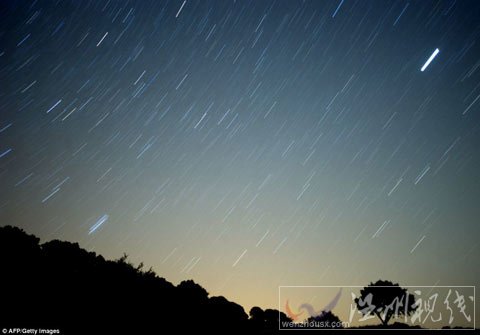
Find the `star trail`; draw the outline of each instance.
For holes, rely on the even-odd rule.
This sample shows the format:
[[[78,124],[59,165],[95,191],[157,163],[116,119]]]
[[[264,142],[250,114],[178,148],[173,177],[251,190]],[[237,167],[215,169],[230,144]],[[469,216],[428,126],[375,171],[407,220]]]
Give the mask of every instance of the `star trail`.
[[[480,151],[480,3],[476,1],[356,1],[352,0],[214,1],[40,1],[4,1],[0,6],[0,223],[18,226],[42,238],[69,240],[114,260],[128,253],[130,261],[151,266],[158,274],[175,283],[192,278],[214,295],[223,295],[243,305],[247,311],[251,306],[277,307],[278,285],[361,285],[381,278],[394,280],[406,285],[479,285]]]

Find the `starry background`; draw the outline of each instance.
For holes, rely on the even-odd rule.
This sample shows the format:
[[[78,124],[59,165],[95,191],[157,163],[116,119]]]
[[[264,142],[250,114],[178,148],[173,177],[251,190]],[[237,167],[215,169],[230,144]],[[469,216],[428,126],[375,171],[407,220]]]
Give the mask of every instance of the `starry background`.
[[[116,259],[126,252],[133,263],[141,262],[174,283],[193,277],[213,295],[223,295],[249,308],[255,305],[278,308],[278,285],[364,285],[381,278],[407,285],[478,285],[479,281],[480,153],[480,3],[476,1],[166,1],[1,1],[0,10],[0,223],[18,226],[47,240],[59,239],[79,242],[82,247]],[[420,69],[436,48],[441,51],[424,71]]]

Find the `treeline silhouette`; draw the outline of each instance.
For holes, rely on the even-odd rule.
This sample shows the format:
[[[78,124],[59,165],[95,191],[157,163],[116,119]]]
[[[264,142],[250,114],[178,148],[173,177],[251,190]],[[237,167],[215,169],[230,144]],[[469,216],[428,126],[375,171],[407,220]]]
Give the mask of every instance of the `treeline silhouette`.
[[[278,328],[280,315],[283,320],[289,320],[284,314],[272,309],[263,310],[258,307],[254,307],[250,316],[244,311],[243,307],[222,297],[210,297],[205,289],[191,280],[183,281],[177,286],[158,276],[151,270],[144,270],[142,264],[136,267],[129,263],[126,256],[114,261],[107,260],[93,252],[89,252],[83,249],[76,243],[55,240],[41,244],[39,238],[28,234],[15,226],[0,227],[1,305],[0,328],[40,328],[59,329],[66,334],[101,334],[124,333],[143,334],[147,333],[160,334],[166,329],[188,330],[195,331],[202,330],[242,333],[275,333]]]
[[[134,266],[128,262],[126,255],[116,261],[106,260],[100,255],[81,249],[77,243],[55,240],[41,244],[39,238],[16,227],[6,226],[0,228],[0,331],[7,333],[10,328],[60,329],[61,334],[152,334],[196,332],[231,334],[275,334],[280,332],[279,325],[292,320],[279,310],[254,307],[247,314],[243,307],[220,296],[211,297],[205,289],[191,280],[183,281],[177,286],[158,276],[152,269],[144,270],[142,265]],[[389,334],[406,333],[399,329],[413,330],[409,325],[396,322],[389,324],[392,314],[387,312],[383,317],[381,313],[395,297],[407,294],[406,290],[391,282],[380,280],[365,287],[361,292],[361,298],[354,300],[360,308],[368,294],[372,293],[379,309],[375,312],[382,324],[357,327],[362,329],[389,328]],[[339,323],[340,319],[333,312],[328,311],[314,317],[310,317],[308,321]],[[415,310],[412,296],[407,315]],[[306,329],[289,329],[289,333],[299,333]],[[387,295],[380,287],[392,286]],[[356,332],[345,328],[342,333]],[[322,329],[323,334],[329,330]]]

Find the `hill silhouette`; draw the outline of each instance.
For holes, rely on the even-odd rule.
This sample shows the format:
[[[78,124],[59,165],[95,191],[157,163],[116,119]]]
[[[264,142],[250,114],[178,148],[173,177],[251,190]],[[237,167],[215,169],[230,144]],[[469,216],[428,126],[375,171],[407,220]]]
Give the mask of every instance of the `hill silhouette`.
[[[88,252],[75,243],[55,240],[41,244],[38,237],[26,233],[17,227],[0,227],[0,261],[1,275],[0,326],[2,330],[12,328],[60,329],[60,334],[163,334],[167,328],[170,333],[179,333],[204,331],[212,333],[269,334],[279,333],[279,321],[291,321],[285,314],[273,309],[264,310],[254,306],[247,315],[243,307],[220,296],[211,297],[205,289],[191,280],[183,281],[177,286],[158,276],[152,269],[144,270],[142,264],[136,267],[129,263],[126,255],[115,261],[107,260],[93,252]],[[320,316],[316,320],[339,320],[337,316],[329,312]],[[387,328],[408,328],[408,325],[394,325]],[[287,330],[297,333],[305,330]],[[402,331],[388,331],[394,334]]]

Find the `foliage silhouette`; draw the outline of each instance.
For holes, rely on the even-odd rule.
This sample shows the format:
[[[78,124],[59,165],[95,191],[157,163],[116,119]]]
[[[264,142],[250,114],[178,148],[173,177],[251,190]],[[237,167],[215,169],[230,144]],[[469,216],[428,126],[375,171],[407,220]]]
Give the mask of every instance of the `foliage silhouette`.
[[[211,297],[203,287],[191,280],[184,281],[176,286],[159,276],[151,269],[143,271],[143,264],[133,266],[126,255],[115,261],[107,260],[93,252],[88,252],[75,243],[55,240],[41,244],[39,238],[10,225],[0,228],[0,328],[39,328],[60,329],[62,334],[110,334],[114,333],[129,334],[163,333],[164,328],[174,333],[197,332],[240,334],[279,334],[279,325],[293,320],[277,310],[252,307],[248,316],[241,306],[222,297]],[[387,325],[394,313],[386,308],[397,298],[409,293],[404,289],[388,281],[378,281],[361,290],[361,295],[355,301],[361,311],[371,293],[371,303],[377,306],[373,312],[381,319],[383,325],[367,325],[359,328],[411,328],[405,324]],[[339,318],[329,311],[310,321],[340,322]],[[415,299],[410,294],[406,314],[413,312]],[[379,286],[388,286],[389,290],[382,291]],[[289,332],[297,333],[303,330],[290,330]],[[406,310],[399,309],[399,315]]]
[[[256,330],[266,334],[271,333],[278,331],[281,322],[291,322],[292,320],[286,316],[286,314],[277,310],[271,309],[262,310],[260,307],[254,306],[256,307],[252,307],[249,313],[250,319],[249,318],[250,329]]]
[[[325,312],[324,312],[319,315],[314,317],[309,317],[308,322],[312,323],[317,324],[321,323],[323,325],[320,327],[312,327],[315,328],[319,328],[323,329],[328,328],[335,329],[339,329],[343,328],[342,322],[341,321],[338,316],[337,316],[333,313],[331,311]]]
[[[408,315],[412,313],[416,310],[415,301],[415,297],[405,289],[400,287],[397,282],[396,284],[389,281],[378,280],[377,282],[371,283],[360,291],[360,297],[355,298],[355,302],[358,308],[364,315],[371,314],[376,315],[384,326],[387,326],[390,319],[394,316]]]
[[[115,261],[106,260],[101,256],[83,249],[76,243],[55,240],[41,244],[39,238],[28,234],[15,226],[0,227],[0,266],[2,270],[1,282],[0,327],[58,328],[65,334],[112,333],[157,333],[163,329],[178,329],[196,331],[200,330],[244,333],[248,330],[252,333],[262,333],[272,325],[278,329],[278,311],[272,310],[262,311],[262,324],[258,324],[247,315],[241,306],[222,297],[210,297],[207,291],[192,280],[183,281],[177,286],[158,276],[150,269],[145,271],[142,264],[136,267],[129,263],[126,255]]]

